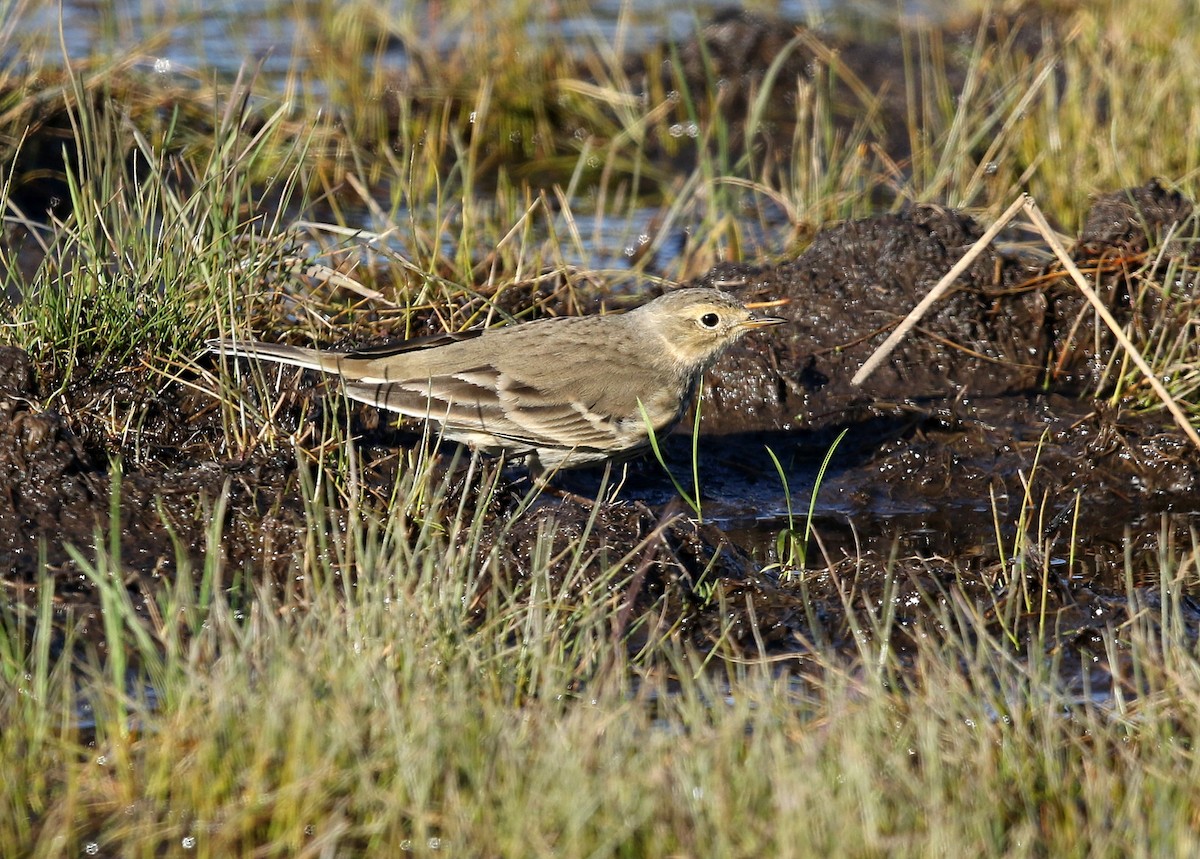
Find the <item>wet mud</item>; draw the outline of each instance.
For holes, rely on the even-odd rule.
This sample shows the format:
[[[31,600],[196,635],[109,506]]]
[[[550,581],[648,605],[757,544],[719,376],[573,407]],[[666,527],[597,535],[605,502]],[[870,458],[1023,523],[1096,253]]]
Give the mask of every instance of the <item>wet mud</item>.
[[[862,388],[849,383],[853,372],[983,231],[979,224],[955,210],[916,206],[906,211],[842,224],[819,234],[803,255],[773,267],[722,264],[697,281],[775,306],[792,324],[744,339],[709,373],[702,394],[698,460],[702,520],[682,505],[659,463],[648,457],[609,477],[608,493],[594,503],[604,479],[599,468],[564,474],[528,509],[528,481],[519,468],[505,468],[491,494],[464,477],[453,488],[468,511],[482,503],[481,565],[496,584],[518,589],[548,545],[580,540],[583,549],[551,565],[552,580],[594,598],[601,587],[632,650],[670,629],[705,648],[786,655],[829,644],[852,650],[864,635],[861,617],[888,603],[895,646],[917,645],[940,607],[965,603],[999,623],[1012,599],[1039,591],[1066,647],[1094,647],[1099,632],[1128,615],[1131,584],[1144,602],[1161,598],[1158,580],[1127,582],[1125,557],[1154,558],[1166,542],[1186,540],[1200,510],[1200,455],[1163,412],[1113,401],[1115,346],[1061,272],[1042,257],[990,248]],[[78,561],[103,554],[143,611],[159,588],[216,554],[229,572],[282,587],[309,539],[298,455],[263,443],[232,451],[215,390],[204,392],[216,359],[201,357],[183,384],[143,368],[81,372],[54,398],[57,380],[17,348],[0,350],[0,572],[6,602],[32,605],[47,573],[62,617],[98,634],[99,598],[94,579]],[[1119,319],[1132,325],[1190,326],[1196,285],[1191,203],[1151,182],[1097,199],[1073,253]],[[368,495],[387,496],[420,434],[392,425],[364,406],[350,415]],[[285,432],[311,439],[341,401],[317,373],[295,372],[272,420]],[[545,284],[506,293],[507,310],[572,313],[594,310],[608,298],[558,291]],[[1183,262],[1173,298],[1137,291],[1135,271]],[[668,467],[690,484],[689,434],[678,431],[666,444]],[[819,466],[843,430],[819,489],[809,539],[801,541]],[[1020,557],[1012,554],[1018,532],[1033,535]]]

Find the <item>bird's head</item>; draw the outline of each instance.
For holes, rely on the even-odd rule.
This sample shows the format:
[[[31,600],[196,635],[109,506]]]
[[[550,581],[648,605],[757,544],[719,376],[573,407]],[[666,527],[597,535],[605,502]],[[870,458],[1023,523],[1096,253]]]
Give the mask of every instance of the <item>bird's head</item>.
[[[749,331],[786,322],[784,318],[758,315],[728,293],[713,288],[686,288],[667,293],[632,312],[639,315],[638,324],[646,329],[646,335],[660,337],[672,359],[683,366],[704,368],[717,358],[724,350]]]

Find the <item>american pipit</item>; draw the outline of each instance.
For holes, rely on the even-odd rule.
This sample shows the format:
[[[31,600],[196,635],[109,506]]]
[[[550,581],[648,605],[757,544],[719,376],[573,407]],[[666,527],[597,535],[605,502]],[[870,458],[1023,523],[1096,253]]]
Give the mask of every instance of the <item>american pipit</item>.
[[[550,318],[521,324],[415,339],[381,348],[342,353],[247,341],[215,340],[209,344],[213,351],[314,369],[340,376],[348,398],[437,424],[445,437],[491,453],[525,457],[531,473],[630,457],[648,448],[650,435],[642,409],[656,435],[669,430],[683,415],[695,394],[703,372],[733,343],[751,329],[783,323],[786,319],[757,316],[729,294],[711,288],[687,288],[670,292],[624,314]]]

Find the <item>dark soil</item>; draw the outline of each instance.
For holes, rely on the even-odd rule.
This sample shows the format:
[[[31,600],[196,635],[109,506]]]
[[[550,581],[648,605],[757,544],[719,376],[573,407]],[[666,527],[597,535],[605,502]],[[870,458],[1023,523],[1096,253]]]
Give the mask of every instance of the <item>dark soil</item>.
[[[528,484],[519,468],[506,469],[486,511],[482,552],[493,553],[492,574],[510,586],[527,576],[539,534],[585,541],[574,582],[611,588],[615,630],[636,648],[661,625],[673,626],[703,646],[791,653],[821,642],[853,646],[854,613],[893,599],[898,640],[951,592],[992,612],[1026,576],[1050,575],[1045,599],[1070,641],[1088,642],[1129,607],[1122,553],[1154,558],[1160,539],[1175,539],[1200,512],[1200,455],[1159,410],[1140,414],[1095,396],[1112,386],[1113,343],[1057,270],[989,249],[861,389],[849,378],[894,326],[981,233],[980,225],[956,211],[922,208],[843,224],[819,234],[804,255],[773,268],[722,264],[697,283],[720,283],[748,300],[788,302],[776,310],[794,324],[744,339],[709,375],[703,393],[699,456],[705,525],[684,514],[657,462],[632,463],[618,499],[593,508],[568,494],[594,495],[602,479],[596,470],[562,475],[557,489],[514,518]],[[9,602],[33,603],[45,568],[64,616],[96,617],[98,593],[67,547],[89,558],[110,550],[111,512],[118,511],[119,557],[111,560],[140,606],[185,566],[217,552],[231,571],[282,587],[308,536],[296,454],[262,445],[231,455],[216,399],[140,368],[77,374],[49,412],[36,407],[52,389],[24,352],[9,347],[0,351],[0,570]],[[1175,240],[1161,254],[1153,237],[1195,228],[1190,203],[1152,183],[1098,199],[1074,254],[1120,319],[1140,325],[1190,324],[1190,304],[1174,313],[1137,291],[1136,270],[1197,246]],[[368,491],[390,492],[400,451],[420,442],[364,407],[352,415]],[[779,457],[801,524],[820,460],[844,429],[821,489],[805,568],[787,568],[785,498],[766,446]],[[341,403],[316,374],[299,372],[274,420],[289,432],[320,426]],[[545,288],[508,293],[514,313],[534,304],[546,312],[578,312],[600,301]],[[997,528],[1006,547],[1019,527],[1032,532],[1038,554],[1014,560],[997,546]],[[680,476],[690,473],[687,437],[677,434],[668,445],[670,464]],[[116,433],[113,414],[138,414],[136,431]],[[473,507],[479,486],[460,480],[457,489]],[[1151,600],[1157,581],[1133,583]],[[1176,296],[1193,296],[1193,283],[1177,283]],[[220,542],[207,545],[218,514]],[[600,578],[616,562],[624,575]]]

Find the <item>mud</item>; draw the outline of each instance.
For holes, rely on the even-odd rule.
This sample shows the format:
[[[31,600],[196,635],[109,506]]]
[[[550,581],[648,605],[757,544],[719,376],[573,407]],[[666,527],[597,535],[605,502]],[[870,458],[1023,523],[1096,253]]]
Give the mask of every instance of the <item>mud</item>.
[[[566,474],[533,508],[515,515],[528,484],[518,468],[506,470],[485,514],[481,559],[496,583],[519,588],[546,539],[583,541],[579,564],[561,560],[549,571],[555,583],[595,598],[600,587],[631,650],[669,628],[703,646],[743,653],[801,653],[817,644],[853,649],[864,634],[861,617],[889,604],[895,646],[917,646],[938,611],[965,601],[989,618],[1030,588],[1044,594],[1064,648],[1079,653],[1130,609],[1124,553],[1153,560],[1163,540],[1182,540],[1200,512],[1200,455],[1160,411],[1134,412],[1109,402],[1104,381],[1114,346],[1058,270],[995,249],[985,252],[880,370],[858,389],[848,379],[895,325],[982,232],[980,226],[959,212],[919,206],[905,212],[846,223],[819,234],[802,256],[772,268],[722,264],[696,283],[722,285],[749,300],[776,301],[793,324],[743,340],[708,376],[702,396],[699,454],[703,525],[684,512],[659,464],[648,458],[627,468],[617,500],[582,504],[569,493],[595,497],[602,479],[598,470]],[[6,602],[34,604],[46,570],[64,623],[82,621],[84,635],[99,633],[97,587],[67,546],[89,558],[118,549],[111,560],[139,609],[186,567],[216,553],[232,573],[287,588],[287,571],[304,549],[306,524],[296,454],[259,445],[231,453],[215,396],[138,368],[78,371],[47,412],[38,408],[59,381],[17,348],[0,353],[0,570]],[[1152,182],[1098,199],[1074,255],[1122,321],[1190,326],[1196,269],[1179,276],[1171,312],[1137,292],[1131,272],[1193,253],[1191,204]],[[398,467],[397,452],[420,442],[412,432],[392,427],[364,406],[351,415],[368,490],[387,495]],[[316,435],[340,402],[316,373],[296,373],[274,420],[302,437]],[[612,297],[541,284],[506,292],[505,310],[575,314],[613,303]],[[786,480],[801,532],[818,465],[841,431],[846,431],[820,487],[805,564],[788,536]],[[681,477],[691,472],[688,438],[679,433],[667,443],[668,465]],[[1020,528],[1034,533],[1037,556],[1012,558],[1007,550]],[[1157,581],[1135,581],[1139,601],[1159,599]],[[437,327],[433,314],[417,322],[417,334]],[[458,485],[472,505],[478,486]],[[1150,238],[1174,235],[1163,251]],[[208,545],[218,515],[220,543]]]
[[[57,615],[93,646],[103,647],[97,577],[119,576],[139,611],[145,614],[159,588],[171,584],[186,568],[195,573],[211,548],[233,564],[232,571],[251,568],[267,581],[285,581],[303,520],[302,504],[296,494],[294,466],[274,467],[268,458],[252,465],[194,457],[197,448],[166,443],[205,424],[196,418],[212,407],[188,411],[195,398],[179,389],[165,392],[144,370],[122,385],[100,375],[69,388],[61,400],[65,411],[41,411],[34,406],[46,396],[26,353],[7,347],[0,350],[0,548],[0,569],[7,600],[33,606],[46,583],[53,587]],[[95,409],[128,406],[133,385],[137,386],[136,398],[154,405],[144,410],[145,430],[138,439],[124,439],[97,430],[104,417]],[[220,518],[221,545],[208,546],[222,495],[229,497]],[[85,559],[87,567],[77,563],[76,552]]]

